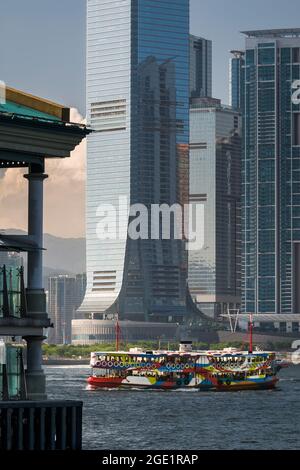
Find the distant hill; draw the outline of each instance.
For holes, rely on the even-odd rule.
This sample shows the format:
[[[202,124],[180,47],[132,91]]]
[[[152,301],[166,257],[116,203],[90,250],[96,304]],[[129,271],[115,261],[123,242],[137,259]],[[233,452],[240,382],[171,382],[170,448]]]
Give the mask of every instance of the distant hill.
[[[84,238],[74,239],[65,239],[46,234],[44,237],[44,247],[47,250],[44,255],[44,266],[56,270],[58,269],[67,271],[74,274],[82,273],[86,271],[86,243]]]
[[[44,253],[44,277],[48,277],[49,275],[66,274],[78,274],[86,271],[86,263],[85,242],[85,238],[72,239],[56,237],[49,234],[44,234],[44,247],[46,250]],[[9,229],[4,233],[21,235],[26,233],[24,231]]]

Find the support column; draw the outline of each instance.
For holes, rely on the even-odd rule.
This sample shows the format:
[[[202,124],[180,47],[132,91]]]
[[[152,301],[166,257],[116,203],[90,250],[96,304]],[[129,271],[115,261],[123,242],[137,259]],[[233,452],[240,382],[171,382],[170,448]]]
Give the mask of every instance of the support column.
[[[48,176],[43,173],[44,169],[43,166],[31,165],[29,169],[29,174],[24,176],[28,181],[29,185],[28,192],[28,235],[33,242],[35,242],[38,249],[28,253],[27,290],[26,288],[27,310],[27,314],[31,319],[46,320],[48,319],[46,308],[46,297],[43,285],[43,185],[44,181]],[[41,400],[46,399],[46,385],[45,376],[42,367],[42,344],[45,338],[44,336],[32,336],[23,338],[27,341],[27,358],[26,381],[28,400]]]
[[[28,209],[28,234],[32,241],[36,243],[39,249],[28,253],[27,282],[27,306],[29,316],[37,318],[44,318],[47,316],[46,309],[46,300],[43,285],[43,254],[42,250],[43,244],[43,182],[48,176],[41,172],[41,168],[39,167],[31,167],[29,174],[24,176],[28,180],[29,184]]]
[[[27,396],[29,400],[46,400],[46,381],[44,373],[42,367],[42,343],[46,338],[43,336],[31,336],[23,338],[27,341],[27,365],[26,376]]]

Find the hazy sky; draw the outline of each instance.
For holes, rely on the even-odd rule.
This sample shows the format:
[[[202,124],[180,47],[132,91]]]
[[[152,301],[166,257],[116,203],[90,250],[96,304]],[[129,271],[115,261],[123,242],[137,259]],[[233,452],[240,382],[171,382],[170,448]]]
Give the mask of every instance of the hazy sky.
[[[0,0],[0,79],[12,85],[78,108],[84,115],[85,43],[85,8],[86,0]],[[298,21],[300,8],[298,0],[230,0],[191,0],[191,32],[213,40],[214,56],[214,95],[228,103],[228,71],[229,49],[243,47],[243,39],[239,31],[247,29],[300,26]]]
[[[10,85],[72,107],[78,108],[83,116],[85,115],[85,0],[0,0],[0,79]],[[213,40],[213,68],[214,96],[228,103],[228,74],[229,50],[243,47],[243,38],[239,32],[247,29],[299,27],[299,0],[191,0],[191,32]],[[85,147],[83,143],[69,160],[52,162],[47,168],[50,176],[46,183],[45,206],[45,231],[60,236],[84,236],[85,162]],[[26,183],[20,171],[18,180],[14,169],[5,173],[0,170],[0,199],[1,211],[0,228],[26,228]]]

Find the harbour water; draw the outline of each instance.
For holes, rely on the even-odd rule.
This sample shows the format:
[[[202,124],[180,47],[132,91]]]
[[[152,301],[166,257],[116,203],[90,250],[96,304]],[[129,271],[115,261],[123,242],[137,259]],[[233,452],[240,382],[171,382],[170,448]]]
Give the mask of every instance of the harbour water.
[[[272,391],[221,393],[190,391],[175,391],[171,392],[155,391],[102,391],[87,391],[86,380],[89,374],[89,368],[81,366],[47,366],[45,369],[47,377],[48,396],[52,399],[75,399],[84,401],[83,434],[83,447],[87,450],[117,449],[152,450],[216,450],[261,449],[274,450],[289,449],[294,450],[300,448],[300,366],[295,366],[281,371],[278,390]]]

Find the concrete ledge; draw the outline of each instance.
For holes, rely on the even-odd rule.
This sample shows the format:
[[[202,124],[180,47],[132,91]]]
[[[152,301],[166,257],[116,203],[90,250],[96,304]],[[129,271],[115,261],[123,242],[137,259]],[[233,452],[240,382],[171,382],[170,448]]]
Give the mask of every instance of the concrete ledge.
[[[20,336],[24,337],[27,336],[43,336],[44,329],[50,327],[50,319],[45,320],[26,318],[25,320],[24,318],[20,319],[10,317],[8,318],[0,318],[0,336]]]

